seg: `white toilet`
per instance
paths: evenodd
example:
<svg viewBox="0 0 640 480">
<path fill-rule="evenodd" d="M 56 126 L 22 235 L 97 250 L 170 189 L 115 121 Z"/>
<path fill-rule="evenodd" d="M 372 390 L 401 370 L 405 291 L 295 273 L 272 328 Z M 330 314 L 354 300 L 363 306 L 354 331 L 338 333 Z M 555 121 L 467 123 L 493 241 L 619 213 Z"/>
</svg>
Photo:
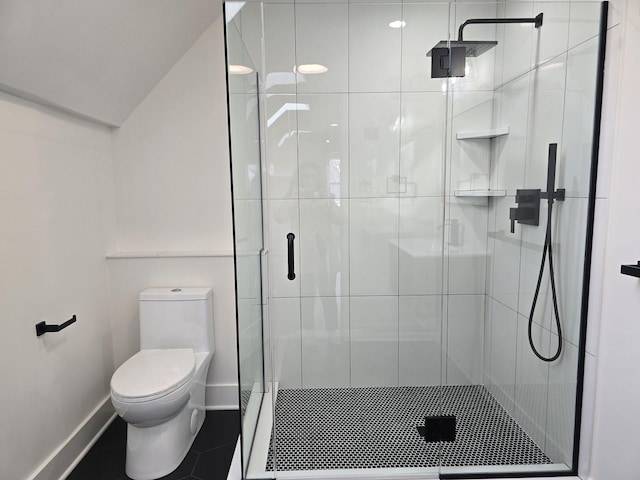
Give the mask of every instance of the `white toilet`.
<svg viewBox="0 0 640 480">
<path fill-rule="evenodd" d="M 205 388 L 207 373 L 214 351 L 212 290 L 208 288 L 150 288 L 140 293 L 139 300 L 140 332 L 140 350 L 117 369 L 111 380 L 111 398 L 116 411 L 127 423 L 126 475 L 136 480 L 152 480 L 168 474 L 178 467 L 188 452 L 205 419 Z"/>
</svg>

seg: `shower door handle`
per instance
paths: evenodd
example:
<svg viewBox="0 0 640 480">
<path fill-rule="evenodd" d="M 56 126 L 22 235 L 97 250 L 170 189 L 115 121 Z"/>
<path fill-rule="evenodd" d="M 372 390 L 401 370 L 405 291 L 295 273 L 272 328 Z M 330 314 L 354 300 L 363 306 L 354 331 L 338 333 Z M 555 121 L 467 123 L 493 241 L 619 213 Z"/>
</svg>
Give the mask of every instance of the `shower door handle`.
<svg viewBox="0 0 640 480">
<path fill-rule="evenodd" d="M 295 279 L 294 266 L 294 242 L 295 236 L 292 232 L 287 234 L 288 248 L 288 272 L 287 277 L 290 281 Z"/>
</svg>

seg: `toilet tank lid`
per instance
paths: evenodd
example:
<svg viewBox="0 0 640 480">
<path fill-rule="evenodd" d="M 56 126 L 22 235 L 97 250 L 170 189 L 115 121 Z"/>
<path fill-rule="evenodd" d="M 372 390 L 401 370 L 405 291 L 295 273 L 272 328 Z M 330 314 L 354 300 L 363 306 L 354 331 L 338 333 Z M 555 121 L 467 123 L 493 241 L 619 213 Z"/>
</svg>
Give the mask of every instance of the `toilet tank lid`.
<svg viewBox="0 0 640 480">
<path fill-rule="evenodd" d="M 208 287 L 162 287 L 160 288 L 149 288 L 141 292 L 139 296 L 139 301 L 172 301 L 195 300 L 203 300 L 212 295 L 212 289 Z"/>
</svg>

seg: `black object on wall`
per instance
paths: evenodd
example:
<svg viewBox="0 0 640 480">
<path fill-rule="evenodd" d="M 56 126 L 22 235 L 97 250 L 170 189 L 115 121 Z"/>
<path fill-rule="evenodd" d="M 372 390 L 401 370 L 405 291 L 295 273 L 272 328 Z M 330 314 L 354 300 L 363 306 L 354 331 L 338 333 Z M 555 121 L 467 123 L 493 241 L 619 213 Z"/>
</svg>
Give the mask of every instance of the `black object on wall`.
<svg viewBox="0 0 640 480">
<path fill-rule="evenodd" d="M 640 260 L 639 262 L 638 260 L 637 265 L 630 264 L 632 265 L 621 265 L 621 274 L 632 276 L 640 278 Z"/>
<path fill-rule="evenodd" d="M 75 313 L 72 318 L 61 324 L 57 325 L 47 324 L 43 321 L 35 325 L 36 333 L 38 337 L 46 333 L 58 332 L 64 329 L 77 321 Z"/>
<path fill-rule="evenodd" d="M 295 236 L 292 232 L 287 234 L 288 248 L 288 271 L 287 278 L 292 281 L 296 278 L 294 271 L 294 242 Z"/>
<path fill-rule="evenodd" d="M 532 302 L 528 325 L 528 339 L 531 348 L 536 357 L 545 362 L 552 362 L 559 358 L 562 351 L 562 344 L 563 340 L 556 289 L 552 245 L 552 216 L 554 200 L 564 201 L 565 197 L 565 190 L 561 189 L 555 190 L 555 178 L 557 154 L 557 143 L 551 143 L 548 149 L 547 192 L 540 192 L 537 199 L 538 209 L 541 197 L 548 200 L 546 232 L 538 279 L 534 295 Z M 551 287 L 553 306 L 553 310 L 556 327 L 556 332 L 558 336 L 558 342 L 555 353 L 548 358 L 538 351 L 534 343 L 532 333 L 533 320 L 540 291 L 545 265 L 548 257 L 549 267 L 549 276 Z M 511 222 L 511 230 L 513 234 L 514 219 L 510 214 Z"/>
<path fill-rule="evenodd" d="M 539 13 L 536 17 L 526 18 L 489 18 L 469 19 L 460 25 L 457 40 L 443 40 L 439 42 L 427 53 L 427 57 L 432 57 L 432 63 L 431 78 L 465 77 L 465 65 L 466 57 L 474 57 L 479 56 L 496 46 L 498 42 L 494 40 L 473 41 L 463 40 L 463 30 L 467 25 L 476 24 L 520 24 L 533 23 L 536 29 L 543 25 L 543 13 Z"/>
</svg>

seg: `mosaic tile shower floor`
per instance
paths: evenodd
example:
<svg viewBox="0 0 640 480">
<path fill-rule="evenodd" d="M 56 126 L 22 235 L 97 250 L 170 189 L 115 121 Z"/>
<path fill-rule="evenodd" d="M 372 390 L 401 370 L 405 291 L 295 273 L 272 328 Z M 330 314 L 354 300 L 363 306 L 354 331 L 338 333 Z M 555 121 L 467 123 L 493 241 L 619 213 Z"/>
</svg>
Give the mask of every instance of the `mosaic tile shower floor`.
<svg viewBox="0 0 640 480">
<path fill-rule="evenodd" d="M 440 463 L 445 466 L 548 464 L 552 463 L 483 386 L 416 386 L 412 387 L 391 387 L 316 389 L 283 389 L 279 391 L 276 405 L 277 469 L 282 471 L 369 468 L 437 467 Z M 415 427 L 424 423 L 424 415 L 454 414 L 457 418 L 457 434 L 455 442 L 426 443 Z M 272 470 L 274 465 L 272 436 L 267 463 L 267 470 Z"/>
</svg>

